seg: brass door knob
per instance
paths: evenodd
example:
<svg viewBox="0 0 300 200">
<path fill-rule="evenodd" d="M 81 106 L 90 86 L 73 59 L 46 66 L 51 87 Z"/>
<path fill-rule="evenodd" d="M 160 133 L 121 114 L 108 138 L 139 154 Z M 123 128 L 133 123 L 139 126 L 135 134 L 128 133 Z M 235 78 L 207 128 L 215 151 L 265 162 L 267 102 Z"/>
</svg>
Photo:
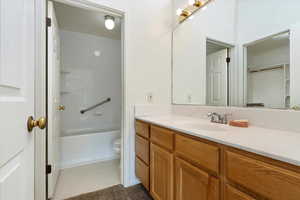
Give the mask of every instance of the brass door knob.
<svg viewBox="0 0 300 200">
<path fill-rule="evenodd" d="M 65 106 L 63 105 L 59 105 L 58 110 L 62 111 L 65 110 Z"/>
<path fill-rule="evenodd" d="M 34 120 L 34 119 L 31 115 L 28 119 L 27 124 L 27 128 L 29 132 L 33 132 L 32 131 L 34 127 L 39 127 L 40 129 L 44 129 L 46 127 L 47 121 L 45 117 L 42 117 L 37 120 Z"/>
</svg>

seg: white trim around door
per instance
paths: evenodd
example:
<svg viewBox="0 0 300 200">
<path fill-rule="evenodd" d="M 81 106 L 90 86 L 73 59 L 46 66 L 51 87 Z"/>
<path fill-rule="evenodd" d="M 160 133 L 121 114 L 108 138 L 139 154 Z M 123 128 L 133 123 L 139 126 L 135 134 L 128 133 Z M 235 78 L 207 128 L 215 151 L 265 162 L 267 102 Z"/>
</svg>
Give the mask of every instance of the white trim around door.
<svg viewBox="0 0 300 200">
<path fill-rule="evenodd" d="M 46 116 L 46 0 L 35 0 L 35 67 L 35 105 L 35 116 Z M 35 137 L 35 170 L 35 175 L 34 192 L 35 190 L 34 199 L 39 200 L 46 199 L 46 169 L 45 165 L 46 161 L 46 132 L 36 128 Z"/>
</svg>

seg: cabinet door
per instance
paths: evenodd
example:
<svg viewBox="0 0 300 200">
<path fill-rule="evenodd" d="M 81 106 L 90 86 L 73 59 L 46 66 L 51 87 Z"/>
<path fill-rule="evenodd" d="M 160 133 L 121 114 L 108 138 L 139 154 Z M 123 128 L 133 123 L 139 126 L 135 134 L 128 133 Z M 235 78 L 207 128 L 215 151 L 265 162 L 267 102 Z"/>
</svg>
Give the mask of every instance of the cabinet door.
<svg viewBox="0 0 300 200">
<path fill-rule="evenodd" d="M 176 196 L 176 200 L 219 200 L 219 180 L 211 176 L 207 173 L 194 166 L 183 160 L 176 158 L 175 165 L 175 174 Z"/>
<path fill-rule="evenodd" d="M 228 185 L 226 185 L 225 196 L 225 200 L 255 200 L 255 199 L 244 193 Z"/>
<path fill-rule="evenodd" d="M 167 151 L 157 146 L 158 145 L 151 144 L 150 151 L 150 179 L 151 183 L 150 184 L 150 192 L 152 196 L 155 200 L 173 200 L 173 155 Z"/>
</svg>

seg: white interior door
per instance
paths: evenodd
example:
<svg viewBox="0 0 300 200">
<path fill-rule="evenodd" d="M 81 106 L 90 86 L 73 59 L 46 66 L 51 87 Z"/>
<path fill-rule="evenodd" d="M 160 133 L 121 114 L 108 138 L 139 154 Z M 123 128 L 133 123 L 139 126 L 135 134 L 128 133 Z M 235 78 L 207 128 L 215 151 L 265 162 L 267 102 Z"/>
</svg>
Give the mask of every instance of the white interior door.
<svg viewBox="0 0 300 200">
<path fill-rule="evenodd" d="M 48 175 L 48 196 L 53 197 L 59 173 L 60 147 L 59 143 L 60 135 L 60 116 L 61 114 L 59 108 L 61 104 L 60 91 L 60 75 L 61 71 L 60 66 L 60 41 L 57 22 L 54 8 L 52 2 L 48 2 L 48 16 L 51 20 L 51 25 L 48 29 L 48 119 L 48 162 L 52 167 L 52 173 Z"/>
<path fill-rule="evenodd" d="M 27 129 L 27 118 L 34 114 L 34 107 L 35 59 L 35 49 L 34 26 L 35 19 L 34 0 L 0 0 L 0 125 L 0 200 L 34 200 L 34 131 L 29 133 Z"/>
<path fill-rule="evenodd" d="M 207 105 L 226 106 L 227 104 L 227 64 L 226 60 L 227 56 L 227 49 L 224 49 L 208 55 L 207 58 Z"/>
</svg>

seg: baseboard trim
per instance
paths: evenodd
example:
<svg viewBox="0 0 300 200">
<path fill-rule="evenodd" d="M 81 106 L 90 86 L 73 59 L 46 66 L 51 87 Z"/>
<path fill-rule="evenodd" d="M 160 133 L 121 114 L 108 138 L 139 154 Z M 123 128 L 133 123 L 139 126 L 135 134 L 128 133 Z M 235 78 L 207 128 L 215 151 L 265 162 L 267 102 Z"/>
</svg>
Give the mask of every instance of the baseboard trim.
<svg viewBox="0 0 300 200">
<path fill-rule="evenodd" d="M 140 180 L 139 180 L 136 178 L 131 181 L 131 185 L 130 186 L 136 185 L 141 183 Z"/>
<path fill-rule="evenodd" d="M 113 160 L 120 159 L 120 156 L 113 156 L 109 157 L 103 158 L 91 160 L 80 161 L 79 159 L 79 161 L 75 161 L 67 163 L 63 163 L 61 164 L 61 168 L 60 168 L 61 170 L 71 168 L 77 167 L 90 164 L 101 162 Z"/>
</svg>

